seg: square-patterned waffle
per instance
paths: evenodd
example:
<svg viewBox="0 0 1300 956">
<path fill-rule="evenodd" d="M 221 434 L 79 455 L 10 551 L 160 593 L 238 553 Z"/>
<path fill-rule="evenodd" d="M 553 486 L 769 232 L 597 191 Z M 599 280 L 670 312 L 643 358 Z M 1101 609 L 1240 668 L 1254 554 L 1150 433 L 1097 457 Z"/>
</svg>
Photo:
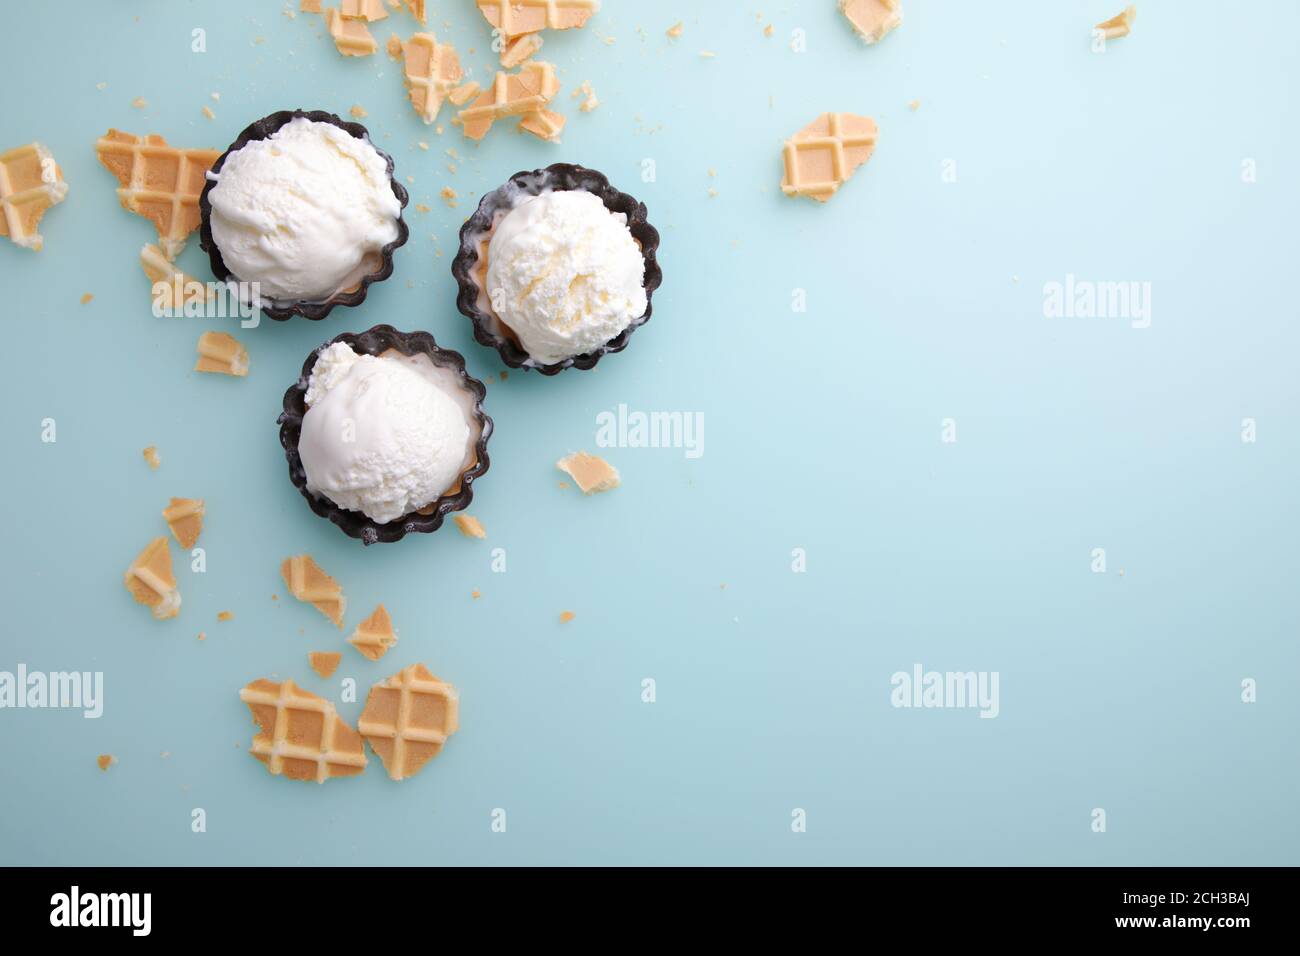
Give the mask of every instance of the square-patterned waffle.
<svg viewBox="0 0 1300 956">
<path fill-rule="evenodd" d="M 379 756 L 392 779 L 401 780 L 414 775 L 441 750 L 448 737 L 458 729 L 458 693 L 455 687 L 436 678 L 423 663 L 410 666 L 372 687 L 357 728 Z"/>
<path fill-rule="evenodd" d="M 252 742 L 251 755 L 266 765 L 271 774 L 321 783 L 333 777 L 357 775 L 363 771 L 367 763 L 361 736 L 339 717 L 332 703 L 295 685 L 292 680 L 276 683 L 263 678 L 252 681 L 240 691 L 240 699 L 247 704 L 259 729 Z"/>
</svg>

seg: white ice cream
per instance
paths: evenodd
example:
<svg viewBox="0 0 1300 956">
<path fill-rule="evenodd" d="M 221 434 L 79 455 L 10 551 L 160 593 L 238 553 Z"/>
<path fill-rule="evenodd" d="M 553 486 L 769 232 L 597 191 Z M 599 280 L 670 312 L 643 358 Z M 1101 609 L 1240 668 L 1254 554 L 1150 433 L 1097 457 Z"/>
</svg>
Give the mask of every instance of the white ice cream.
<svg viewBox="0 0 1300 956">
<path fill-rule="evenodd" d="M 210 193 L 212 234 L 227 267 L 239 281 L 259 282 L 262 298 L 322 302 L 377 268 L 380 249 L 397 239 L 400 203 L 393 192 L 385 160 L 372 145 L 333 125 L 297 117 L 265 140 L 253 140 L 227 157 Z"/>
<path fill-rule="evenodd" d="M 487 294 L 497 316 L 515 333 L 525 351 L 538 362 L 550 364 L 591 351 L 617 336 L 646 311 L 647 299 L 644 287 L 644 260 L 622 214 L 611 213 L 595 195 L 578 189 L 545 193 L 525 199 L 496 224 L 488 248 Z"/>
<path fill-rule="evenodd" d="M 325 496 L 343 509 L 359 511 L 381 524 L 428 505 L 453 487 L 473 459 L 477 427 L 471 428 L 472 398 L 456 386 L 452 374 L 433 365 L 425 355 L 405 356 L 392 352 L 379 356 L 357 354 L 345 343 L 336 343 L 321 352 L 310 376 L 298 449 L 306 474 L 308 491 Z"/>
</svg>

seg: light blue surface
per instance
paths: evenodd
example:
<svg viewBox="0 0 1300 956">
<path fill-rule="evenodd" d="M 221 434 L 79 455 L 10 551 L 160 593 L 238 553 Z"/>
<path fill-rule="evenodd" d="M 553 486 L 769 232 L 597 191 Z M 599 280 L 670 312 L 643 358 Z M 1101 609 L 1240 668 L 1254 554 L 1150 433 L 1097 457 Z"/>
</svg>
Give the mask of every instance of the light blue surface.
<svg viewBox="0 0 1300 956">
<path fill-rule="evenodd" d="M 906 24 L 874 49 L 861 46 L 830 1 L 750 5 L 608 1 L 586 30 L 546 37 L 569 122 L 559 147 L 498 127 L 476 148 L 442 114 L 439 136 L 406 105 L 397 63 L 339 58 L 317 16 L 283 17 L 280 2 L 25 4 L 11 11 L 0 72 L 0 146 L 42 140 L 58 159 L 72 191 L 45 219 L 40 255 L 0 242 L 5 327 L 1 669 L 104 671 L 103 718 L 65 711 L 0 710 L 0 862 L 135 864 L 873 863 L 1297 864 L 1297 470 L 1300 466 L 1295 255 L 1299 7 L 1290 3 L 1142 2 L 1133 35 L 1092 54 L 1088 31 L 1122 2 L 906 3 Z M 366 549 L 311 513 L 288 481 L 274 418 L 307 352 L 331 336 L 381 323 L 431 331 L 483 378 L 501 370 L 453 306 L 455 234 L 479 196 L 516 171 L 564 159 L 596 167 L 648 204 L 666 276 L 649 325 L 595 371 L 489 384 L 492 465 L 473 500 L 488 541 L 442 532 Z M 251 119 L 292 106 L 346 112 L 355 103 L 409 185 L 411 240 L 362 308 L 246 332 L 253 372 L 243 381 L 191 373 L 198 332 L 229 322 L 154 319 L 136 256 L 153 227 L 121 210 L 92 144 L 109 126 L 222 149 Z M 367 685 L 418 660 L 462 689 L 462 729 L 419 778 L 395 785 L 374 759 L 363 777 L 315 787 L 269 776 L 245 753 L 253 728 L 236 691 L 252 677 L 278 675 L 335 697 L 342 676 Z M 556 457 L 595 444 L 595 415 L 617 406 L 704 413 L 705 455 L 691 462 L 679 449 L 608 449 L 624 486 L 590 500 L 557 486 Z M 826 109 L 869 113 L 881 124 L 877 154 L 827 206 L 781 196 L 780 142 Z M 121 571 L 154 534 L 170 494 L 207 499 L 206 574 L 177 563 L 184 604 L 179 619 L 158 624 L 122 590 Z M 383 600 L 402 640 L 379 665 L 360 660 L 316 610 L 286 598 L 278 564 L 306 550 L 342 582 L 350 601 L 347 630 Z M 1000 673 L 1000 716 L 890 707 L 890 676 L 919 662 L 928 669 Z M 1066 278 L 1152 282 L 1152 323 L 1043 317 L 1043 285 Z M 482 82 L 494 66 L 488 29 L 470 3 L 443 1 L 431 21 Z M 318 680 L 305 654 L 344 649 L 336 679 Z M 602 105 L 584 115 L 569 92 L 590 79 Z M 180 263 L 209 275 L 195 237 Z M 491 573 L 491 548 L 507 549 L 508 572 Z M 806 548 L 807 573 L 791 573 L 792 548 Z M 1240 702 L 1243 679 L 1258 681 L 1258 703 Z M 375 34 L 414 28 L 395 12 Z M 164 460 L 152 473 L 140 455 L 152 443 Z M 190 52 L 194 27 L 206 29 L 207 53 Z M 57 443 L 40 442 L 44 418 L 57 420 Z M 206 810 L 207 833 L 191 833 L 192 809 Z M 1091 832 L 1095 807 L 1107 810 L 1108 833 Z M 1096 547 L 1106 548 L 1107 574 L 1089 570 Z M 792 809 L 807 811 L 807 833 L 791 832 Z M 491 832 L 492 809 L 507 810 L 507 832 Z M 1257 420 L 1258 441 L 1241 441 L 1242 419 Z M 463 196 L 454 210 L 437 197 L 445 184 Z M 940 441 L 943 419 L 956 420 L 957 443 Z M 93 758 L 107 751 L 120 762 L 102 775 Z M 1242 160 L 1255 160 L 1259 181 L 1242 183 Z"/>
</svg>

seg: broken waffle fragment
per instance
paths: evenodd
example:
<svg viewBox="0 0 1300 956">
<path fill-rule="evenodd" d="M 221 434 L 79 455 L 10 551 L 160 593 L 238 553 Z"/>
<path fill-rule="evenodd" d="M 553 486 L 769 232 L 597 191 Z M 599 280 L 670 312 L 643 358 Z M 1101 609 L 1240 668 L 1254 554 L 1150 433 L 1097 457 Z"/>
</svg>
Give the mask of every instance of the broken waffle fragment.
<svg viewBox="0 0 1300 956">
<path fill-rule="evenodd" d="M 901 25 L 903 14 L 901 7 L 901 0 L 840 0 L 839 9 L 849 21 L 855 31 L 866 44 L 873 44 L 878 42 L 887 34 Z"/>
<path fill-rule="evenodd" d="M 519 124 L 519 129 L 530 133 L 542 140 L 550 142 L 558 142 L 567 118 L 561 114 L 548 110 L 540 110 L 524 115 Z"/>
<path fill-rule="evenodd" d="M 876 144 L 877 128 L 872 118 L 846 113 L 824 113 L 784 144 L 784 175 L 781 186 L 786 195 L 803 195 L 824 202 L 850 178 L 856 169 L 870 158 Z"/>
<path fill-rule="evenodd" d="M 341 652 L 328 652 L 314 651 L 309 653 L 310 666 L 321 678 L 330 678 L 341 662 Z"/>
<path fill-rule="evenodd" d="M 453 519 L 463 536 L 481 539 L 486 539 L 486 532 L 480 521 L 476 517 L 460 514 L 456 514 Z"/>
<path fill-rule="evenodd" d="M 1130 4 L 1123 12 L 1099 24 L 1094 28 L 1107 40 L 1119 38 L 1126 36 L 1131 32 L 1131 28 L 1136 16 L 1136 7 Z"/>
<path fill-rule="evenodd" d="M 541 49 L 543 41 L 540 35 L 536 33 L 528 33 L 517 37 L 504 44 L 500 53 L 500 62 L 503 67 L 511 69 L 518 66 Z"/>
<path fill-rule="evenodd" d="M 301 12 L 321 13 L 321 0 L 300 0 L 300 6 L 299 8 Z"/>
<path fill-rule="evenodd" d="M 187 550 L 193 548 L 201 534 L 205 512 L 205 502 L 201 499 L 189 499 L 172 497 L 168 506 L 161 514 L 181 547 Z"/>
<path fill-rule="evenodd" d="M 424 664 L 414 664 L 372 687 L 357 727 L 379 757 L 392 779 L 400 781 L 412 776 L 440 752 L 446 741 L 458 728 L 458 693 L 455 687 L 432 674 Z"/>
<path fill-rule="evenodd" d="M 363 20 L 344 18 L 337 7 L 329 7 L 326 12 L 326 21 L 327 27 L 338 51 L 345 56 L 367 56 L 376 52 L 378 46 L 376 41 Z"/>
<path fill-rule="evenodd" d="M 263 678 L 253 681 L 240 690 L 240 700 L 247 704 L 259 729 L 252 742 L 250 753 L 265 765 L 271 774 L 321 783 L 330 778 L 355 775 L 364 771 L 367 761 L 360 735 L 340 718 L 331 702 L 296 686 L 292 680 L 276 683 Z"/>
<path fill-rule="evenodd" d="M 403 45 L 404 65 L 404 77 L 412 106 L 426 124 L 431 124 L 437 116 L 443 102 L 457 85 L 463 74 L 457 53 L 450 44 L 439 44 L 434 33 L 416 33 Z"/>
<path fill-rule="evenodd" d="M 299 600 L 313 605 L 341 629 L 346 605 L 346 599 L 339 584 L 318 565 L 310 555 L 303 554 L 285 559 L 281 567 L 282 576 L 291 594 Z"/>
<path fill-rule="evenodd" d="M 189 235 L 200 223 L 199 196 L 206 183 L 206 173 L 220 155 L 219 151 L 206 149 L 181 149 L 168 145 L 163 136 L 151 135 L 141 137 L 111 129 L 95 143 L 98 160 L 119 180 L 118 198 L 124 208 L 153 222 L 159 234 L 159 244 L 166 259 L 175 259 L 183 248 Z"/>
<path fill-rule="evenodd" d="M 560 90 L 553 63 L 532 61 L 523 65 L 517 73 L 497 72 L 491 88 L 484 91 L 470 106 L 460 110 L 457 115 L 465 136 L 480 141 L 495 121 L 507 116 L 533 113 L 544 109 Z"/>
<path fill-rule="evenodd" d="M 562 30 L 582 27 L 599 8 L 599 0 L 477 0 L 477 6 L 487 21 L 503 35 L 509 38 L 546 29 Z"/>
<path fill-rule="evenodd" d="M 215 297 L 215 289 L 183 272 L 167 257 L 159 246 L 147 244 L 141 248 L 140 261 L 143 270 L 152 283 L 151 292 L 156 314 L 165 315 L 183 311 L 186 305 L 209 300 Z"/>
<path fill-rule="evenodd" d="M 362 20 L 372 22 L 386 18 L 388 14 L 381 0 L 341 0 L 341 15 L 346 19 Z"/>
<path fill-rule="evenodd" d="M 245 377 L 248 373 L 249 362 L 247 350 L 237 339 L 226 333 L 208 331 L 202 334 L 197 342 L 198 360 L 193 370 L 200 372 L 218 373 L 236 377 Z"/>
<path fill-rule="evenodd" d="M 142 455 L 151 469 L 155 470 L 159 468 L 161 464 L 161 459 L 156 446 L 151 445 L 143 449 Z"/>
<path fill-rule="evenodd" d="M 97 757 L 96 761 L 97 765 L 101 771 L 107 771 L 111 766 L 117 762 L 115 757 L 110 754 L 102 754 Z"/>
<path fill-rule="evenodd" d="M 149 606 L 155 619 L 163 620 L 175 617 L 179 611 L 181 600 L 173 570 L 167 537 L 159 536 L 151 541 L 130 565 L 124 576 L 124 585 L 137 602 Z"/>
<path fill-rule="evenodd" d="M 17 245 L 39 252 L 43 245 L 43 238 L 37 230 L 40 221 L 50 207 L 63 201 L 69 191 L 60 169 L 48 149 L 39 143 L 33 143 L 0 154 L 0 237 L 7 236 Z"/>
<path fill-rule="evenodd" d="M 380 604 L 373 613 L 360 624 L 348 641 L 358 652 L 372 661 L 380 659 L 398 641 L 390 617 L 383 604 Z"/>
<path fill-rule="evenodd" d="M 409 11 L 420 23 L 427 23 L 426 4 L 426 0 L 404 0 L 405 5 Z"/>
<path fill-rule="evenodd" d="M 455 88 L 447 94 L 447 99 L 455 105 L 460 106 L 476 95 L 481 89 L 480 85 L 475 81 L 470 81 Z"/>
<path fill-rule="evenodd" d="M 620 477 L 618 471 L 602 459 L 584 452 L 577 452 L 559 460 L 555 465 L 571 477 L 583 493 L 588 495 L 607 491 L 620 486 Z"/>
</svg>

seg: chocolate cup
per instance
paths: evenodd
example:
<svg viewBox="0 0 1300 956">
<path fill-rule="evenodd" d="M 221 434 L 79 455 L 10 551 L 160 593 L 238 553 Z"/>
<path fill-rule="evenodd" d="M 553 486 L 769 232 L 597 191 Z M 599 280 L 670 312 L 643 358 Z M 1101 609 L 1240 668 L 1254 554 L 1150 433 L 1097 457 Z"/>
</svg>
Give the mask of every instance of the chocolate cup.
<svg viewBox="0 0 1300 956">
<path fill-rule="evenodd" d="M 592 369 L 604 355 L 621 351 L 627 346 L 633 331 L 650 320 L 652 292 L 662 284 L 662 272 L 656 259 L 660 233 L 647 221 L 647 207 L 632 196 L 616 190 L 602 173 L 578 165 L 557 163 L 543 169 L 516 173 L 501 187 L 483 196 L 476 211 L 460 229 L 460 248 L 450 267 L 458 285 L 457 305 L 460 312 L 472 321 L 475 338 L 480 344 L 496 348 L 506 366 L 521 369 L 533 369 L 548 377 L 569 368 Z M 544 187 L 554 190 L 584 190 L 597 196 L 609 211 L 626 215 L 628 229 L 640 245 L 645 267 L 643 283 L 647 298 L 646 310 L 616 337 L 592 351 L 549 364 L 537 362 L 514 339 L 497 334 L 492 327 L 494 321 L 501 321 L 478 307 L 479 286 L 473 274 L 479 257 L 476 239 L 491 231 L 496 212 L 512 209 L 512 197 L 521 192 L 538 195 Z"/>
<path fill-rule="evenodd" d="M 299 380 L 285 392 L 282 412 L 276 421 L 280 424 L 280 440 L 287 458 L 290 478 L 316 514 L 331 521 L 351 537 L 361 540 L 365 545 L 399 540 L 409 533 L 431 533 L 441 527 L 447 514 L 468 508 L 473 498 L 473 482 L 487 471 L 490 463 L 486 447 L 494 428 L 493 420 L 483 411 L 482 402 L 486 395 L 484 383 L 466 374 L 463 356 L 454 351 L 439 347 L 431 334 L 424 332 L 403 333 L 388 325 L 378 325 L 362 333 L 344 333 L 323 344 L 306 357 Z M 377 523 L 361 512 L 342 509 L 324 495 L 318 496 L 309 491 L 298 448 L 303 418 L 307 410 L 305 396 L 309 378 L 319 354 L 326 348 L 338 342 L 346 343 L 358 354 L 379 355 L 391 349 L 406 355 L 425 354 L 437 366 L 457 371 L 461 384 L 475 397 L 475 418 L 481 429 L 475 445 L 475 463 L 461 474 L 455 494 L 443 495 L 424 508 L 386 523 Z"/>
<path fill-rule="evenodd" d="M 360 124 L 347 122 L 334 114 L 318 110 L 308 111 L 298 110 L 278 111 L 254 122 L 245 128 L 210 169 L 218 173 L 228 157 L 251 141 L 266 139 L 292 120 L 299 117 L 336 126 L 373 147 L 385 161 L 393 192 L 403 209 L 409 201 L 408 191 L 394 178 L 394 159 L 373 143 L 366 128 Z M 296 315 L 311 320 L 324 319 L 336 305 L 357 306 L 365 300 L 369 285 L 387 278 L 394 272 L 393 251 L 408 241 L 409 229 L 399 211 L 397 239 L 380 250 L 381 264 L 378 270 L 363 277 L 356 289 L 350 292 L 339 292 L 322 302 L 297 302 L 273 305 L 264 300 L 260 310 L 271 319 L 283 322 Z M 220 281 L 241 281 L 226 266 L 211 231 L 210 218 L 212 209 L 209 194 L 217 182 L 208 178 L 199 198 L 200 214 L 200 248 L 209 254 L 213 274 Z"/>
</svg>

